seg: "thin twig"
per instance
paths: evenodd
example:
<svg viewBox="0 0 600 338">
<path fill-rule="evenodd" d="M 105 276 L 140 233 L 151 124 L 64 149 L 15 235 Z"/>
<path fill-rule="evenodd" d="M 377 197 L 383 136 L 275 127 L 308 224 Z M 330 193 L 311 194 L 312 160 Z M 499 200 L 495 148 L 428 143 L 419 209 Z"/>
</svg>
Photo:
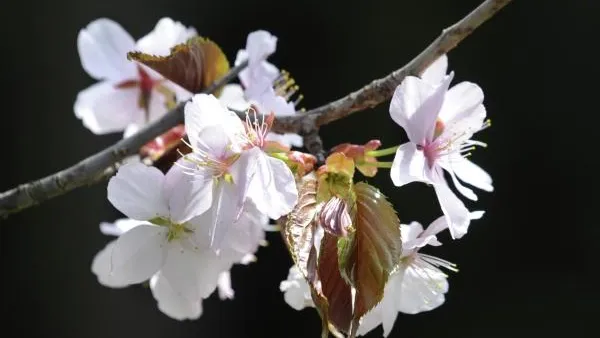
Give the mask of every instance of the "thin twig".
<svg viewBox="0 0 600 338">
<path fill-rule="evenodd" d="M 389 99 L 395 89 L 407 75 L 418 75 L 441 55 L 448 52 L 484 22 L 512 0 L 487 0 L 458 22 L 442 31 L 442 34 L 423 51 L 406 65 L 383 78 L 375 80 L 361 89 L 330 103 L 295 116 L 277 118 L 272 131 L 281 133 L 288 132 L 300 133 L 308 141 L 314 140 L 314 148 L 318 156 L 322 151 L 322 145 L 318 136 L 318 127 L 345 117 L 355 112 L 373 107 Z M 142 146 L 167 130 L 183 122 L 183 113 L 184 103 L 180 103 L 177 107 L 133 136 L 118 142 L 114 145 L 66 169 L 41 179 L 24 184 L 0 194 L 0 217 L 4 217 L 65 193 L 81 186 L 97 183 L 114 171 L 115 165 L 126 157 L 137 153 Z M 210 93 L 232 79 L 248 64 L 244 63 L 232 69 L 226 76 L 215 83 L 203 92 Z"/>
</svg>

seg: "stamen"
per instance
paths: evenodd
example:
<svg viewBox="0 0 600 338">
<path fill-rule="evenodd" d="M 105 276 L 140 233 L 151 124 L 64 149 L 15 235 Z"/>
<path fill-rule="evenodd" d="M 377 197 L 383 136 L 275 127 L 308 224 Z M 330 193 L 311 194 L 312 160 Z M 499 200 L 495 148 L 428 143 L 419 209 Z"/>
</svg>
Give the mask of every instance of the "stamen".
<svg viewBox="0 0 600 338">
<path fill-rule="evenodd" d="M 297 107 L 299 103 L 303 100 L 304 96 L 303 94 L 299 94 L 299 95 L 295 101 L 293 103 L 295 107 Z"/>
<path fill-rule="evenodd" d="M 178 154 L 185 160 L 192 163 L 196 166 L 210 169 L 213 173 L 213 177 L 220 177 L 226 174 L 228 170 L 229 165 L 228 161 L 216 158 L 211 154 L 190 144 L 189 142 L 184 139 L 181 139 L 183 143 L 187 146 L 193 150 L 187 154 L 183 154 L 178 148 L 177 150 Z M 191 175 L 195 174 L 195 168 L 189 168 L 175 161 L 175 164 L 180 166 L 183 170 L 184 173 Z"/>
<path fill-rule="evenodd" d="M 274 119 L 274 112 L 265 117 L 265 114 L 261 114 L 259 119 L 257 111 L 252 105 L 246 112 L 245 131 L 246 131 L 245 135 L 242 135 L 242 143 L 244 143 L 262 148 L 264 148 L 267 142 L 266 138 L 272 126 Z M 250 118 L 250 114 L 252 114 L 254 118 Z"/>
<path fill-rule="evenodd" d="M 283 97 L 286 101 L 292 102 L 296 109 L 303 98 L 302 94 L 298 94 L 300 88 L 296 83 L 294 79 L 290 77 L 290 75 L 286 70 L 281 70 L 280 74 L 273 82 L 273 88 L 276 94 L 277 95 Z M 291 101 L 292 97 L 297 94 L 298 96 L 293 102 Z"/>
<path fill-rule="evenodd" d="M 419 253 L 419 257 L 423 261 L 433 266 L 438 267 L 442 267 L 454 272 L 458 272 L 457 265 L 443 259 L 425 254 Z"/>
</svg>

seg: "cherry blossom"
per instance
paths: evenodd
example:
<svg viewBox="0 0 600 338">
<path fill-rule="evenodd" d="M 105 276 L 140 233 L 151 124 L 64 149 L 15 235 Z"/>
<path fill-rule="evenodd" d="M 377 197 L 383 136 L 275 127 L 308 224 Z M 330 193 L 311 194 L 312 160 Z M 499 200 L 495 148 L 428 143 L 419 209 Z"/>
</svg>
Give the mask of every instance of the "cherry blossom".
<svg viewBox="0 0 600 338">
<path fill-rule="evenodd" d="M 167 112 L 167 103 L 175 96 L 177 100 L 186 100 L 190 94 L 182 88 L 163 78 L 157 73 L 142 65 L 127 60 L 127 52 L 139 51 L 156 55 L 168 55 L 170 47 L 183 42 L 197 33 L 193 28 L 187 28 L 180 23 L 167 18 L 160 19 L 153 31 L 136 42 L 119 24 L 109 19 L 102 18 L 91 22 L 88 26 L 80 31 L 77 43 L 82 66 L 91 77 L 99 81 L 78 94 L 74 107 L 75 115 L 82 120 L 84 125 L 95 134 L 102 134 L 125 131 L 125 137 L 132 135 L 141 127 L 159 118 Z"/>
<path fill-rule="evenodd" d="M 477 200 L 475 193 L 460 183 L 459 179 L 469 184 L 486 191 L 493 191 L 491 177 L 482 169 L 467 159 L 468 152 L 476 146 L 486 146 L 482 142 L 470 140 L 473 134 L 489 126 L 489 121 L 485 121 L 486 113 L 483 103 L 483 92 L 475 83 L 462 82 L 448 89 L 454 74 L 445 75 L 445 56 L 435 63 L 423 76 L 426 80 L 411 76 L 406 77 L 395 92 L 390 105 L 391 118 L 406 131 L 409 141 L 398 148 L 390 173 L 393 182 L 397 187 L 415 181 L 425 182 L 433 185 L 443 212 L 450 227 L 453 238 L 461 238 L 465 233 L 457 229 L 464 228 L 469 221 L 469 212 L 463 203 L 450 189 L 444 177 L 444 170 L 450 174 L 455 186 L 460 193 L 471 200 Z"/>
<path fill-rule="evenodd" d="M 456 265 L 445 260 L 429 255 L 421 253 L 420 249 L 428 245 L 435 246 L 443 245 L 437 239 L 436 235 L 449 227 L 445 217 L 441 216 L 433 222 L 424 230 L 421 224 L 417 222 L 401 225 L 401 235 L 403 246 L 400 264 L 390 276 L 384 290 L 384 296 L 381 302 L 361 319 L 357 335 L 364 335 L 381 324 L 383 326 L 384 336 L 388 336 L 392 329 L 398 313 L 414 314 L 435 309 L 445 302 L 445 294 L 448 290 L 447 275 L 439 268 L 444 268 L 451 271 L 457 272 Z M 484 214 L 481 210 L 469 214 L 469 220 L 479 219 Z"/>
<path fill-rule="evenodd" d="M 244 124 L 235 113 L 223 107 L 213 95 L 197 94 L 185 107 L 185 125 L 192 152 L 184 157 L 183 161 L 178 162 L 190 176 L 189 180 L 180 187 L 180 197 L 186 201 L 180 205 L 186 209 L 182 212 L 182 220 L 187 220 L 200 214 L 211 208 L 213 219 L 211 243 L 217 250 L 229 224 L 236 222 L 249 199 L 260 212 L 276 220 L 291 211 L 297 200 L 297 190 L 292 172 L 282 160 L 270 156 L 264 151 L 269 143 L 266 139 L 272 120 L 254 121 L 248 116 Z"/>
<path fill-rule="evenodd" d="M 236 58 L 235 65 L 239 65 L 248 59 L 248 67 L 240 72 L 239 76 L 242 86 L 235 84 L 225 86 L 219 100 L 228 107 L 243 112 L 253 104 L 260 113 L 268 114 L 272 112 L 277 116 L 288 116 L 296 114 L 296 107 L 301 99 L 301 94 L 295 102 L 291 102 L 290 98 L 297 92 L 298 88 L 287 72 L 281 71 L 265 59 L 276 51 L 277 38 L 265 30 L 260 30 L 248 34 L 246 48 L 238 51 Z M 276 141 L 287 146 L 303 147 L 302 137 L 294 133 L 287 133 L 283 134 L 269 133 L 266 140 Z"/>
<path fill-rule="evenodd" d="M 150 280 L 151 289 L 161 311 L 176 319 L 194 319 L 201 315 L 201 300 L 206 298 L 218 287 L 227 298 L 233 297 L 227 273 L 233 264 L 246 262 L 264 240 L 263 217 L 253 205 L 248 205 L 240 216 L 236 225 L 228 228 L 220 254 L 211 249 L 209 232 L 212 214 L 205 213 L 185 222 L 177 222 L 183 209 L 178 204 L 182 203 L 177 190 L 183 177 L 187 177 L 179 166 L 173 166 L 165 176 L 158 169 L 138 163 L 130 163 L 121 167 L 116 176 L 110 180 L 108 188 L 109 202 L 131 219 L 119 220 L 113 225 L 101 224 L 102 232 L 120 237 L 110 243 L 95 258 L 91 268 L 101 283 L 110 287 L 122 287 Z"/>
</svg>

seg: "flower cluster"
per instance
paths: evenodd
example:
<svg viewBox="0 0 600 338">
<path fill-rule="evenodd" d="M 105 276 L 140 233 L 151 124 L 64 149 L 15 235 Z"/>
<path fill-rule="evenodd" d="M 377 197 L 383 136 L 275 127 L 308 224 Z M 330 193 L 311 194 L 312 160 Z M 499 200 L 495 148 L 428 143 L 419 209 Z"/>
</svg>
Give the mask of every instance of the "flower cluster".
<svg viewBox="0 0 600 338">
<path fill-rule="evenodd" d="M 229 272 L 233 265 L 252 263 L 269 227 L 269 219 L 276 221 L 295 263 L 280 287 L 286 302 L 296 310 L 317 306 L 328 330 L 363 335 L 381 324 L 387 337 L 399 312 L 413 314 L 440 307 L 448 290 L 447 276 L 441 268 L 457 272 L 455 264 L 420 252 L 427 245 L 440 246 L 437 235 L 447 229 L 455 240 L 465 235 L 472 220 L 481 218 L 484 211 L 470 211 L 446 182 L 445 171 L 460 194 L 476 202 L 478 196 L 461 182 L 492 192 L 492 180 L 486 172 L 466 158 L 472 148 L 486 145 L 470 137 L 488 126 L 481 88 L 467 81 L 450 87 L 454 73 L 447 74 L 447 58 L 444 54 L 419 77 L 407 76 L 395 91 L 389 109 L 392 120 L 406 131 L 408 143 L 380 150 L 381 142 L 373 139 L 364 145 L 345 143 L 332 148 L 326 161 L 316 168 L 316 157 L 291 148 L 303 146 L 300 134 L 275 134 L 270 130 L 277 116 L 300 115 L 298 87 L 289 75 L 266 60 L 276 50 L 277 38 L 266 30 L 249 33 L 245 48 L 239 51 L 234 64 L 249 63 L 239 75 L 240 84 L 228 84 L 212 94 L 198 94 L 230 67 L 217 44 L 198 36 L 195 30 L 163 17 L 152 32 L 135 42 L 119 24 L 107 19 L 95 20 L 79 33 L 78 48 L 84 70 L 100 82 L 79 93 L 74 108 L 76 116 L 95 134 L 125 131 L 125 138 L 168 112 L 178 102 L 185 102 L 184 123 L 144 147 L 156 167 L 137 159 L 127 161 L 110 180 L 107 190 L 109 202 L 128 218 L 99 225 L 103 234 L 117 236 L 93 259 L 92 270 L 102 285 L 119 288 L 147 282 L 160 310 L 176 320 L 197 319 L 202 313 L 202 301 L 217 290 L 222 299 L 234 298 Z M 412 182 L 423 182 L 434 188 L 443 214 L 424 229 L 419 223 L 401 224 L 394 209 L 378 189 L 363 182 L 355 182 L 355 168 L 365 177 L 375 176 L 380 169 L 390 169 L 391 183 L 399 187 Z M 165 157 L 167 149 L 175 144 L 177 159 Z M 394 154 L 393 162 L 378 161 L 380 157 Z M 156 165 L 161 158 L 168 158 L 166 168 Z"/>
<path fill-rule="evenodd" d="M 108 200 L 128 218 L 101 224 L 101 232 L 118 237 L 96 255 L 91 268 L 102 285 L 118 288 L 147 281 L 161 311 L 176 319 L 195 319 L 201 315 L 201 302 L 217 288 L 221 298 L 233 298 L 229 273 L 233 264 L 246 264 L 255 260 L 254 254 L 264 239 L 264 230 L 268 224 L 268 218 L 277 219 L 291 211 L 297 199 L 294 175 L 282 158 L 290 154 L 289 164 L 297 163 L 288 147 L 273 140 L 299 139 L 297 135 L 275 135 L 270 132 L 273 116 L 257 119 L 257 111 L 249 111 L 245 122 L 226 107 L 226 96 L 235 85 L 226 87 L 220 101 L 212 95 L 199 94 L 192 97 L 191 93 L 143 64 L 129 61 L 126 53 L 137 50 L 154 55 L 169 55 L 171 48 L 196 35 L 196 31 L 163 17 L 152 32 L 135 43 L 123 28 L 111 20 L 101 19 L 92 22 L 79 33 L 78 45 L 83 68 L 93 77 L 102 81 L 79 93 L 74 107 L 75 113 L 92 132 L 99 134 L 125 130 L 125 138 L 167 112 L 173 95 L 178 102 L 191 98 L 185 107 L 185 131 L 191 151 L 172 165 L 166 174 L 139 161 L 131 161 L 120 167 L 117 175 L 109 181 Z M 276 67 L 263 60 L 275 49 L 276 38 L 263 30 L 249 35 L 247 51 L 241 50 L 238 59 L 250 58 L 250 65 L 240 76 L 251 103 L 272 110 L 268 104 L 288 100 L 272 90 L 258 89 L 264 79 L 275 82 L 280 75 Z M 278 158 L 269 155 L 276 152 Z"/>
<path fill-rule="evenodd" d="M 389 149 L 377 150 L 381 143 L 374 140 L 363 146 L 345 144 L 332 149 L 353 159 L 356 166 L 366 176 L 374 176 L 378 167 L 390 167 L 390 177 L 395 186 L 401 186 L 413 182 L 427 183 L 434 188 L 443 214 L 425 229 L 417 222 L 400 225 L 401 252 L 398 264 L 389 275 L 381 301 L 361 318 L 357 335 L 364 335 L 381 324 L 387 337 L 390 333 L 398 313 L 413 314 L 434 309 L 443 304 L 448 287 L 447 276 L 440 268 L 458 272 L 454 263 L 419 252 L 422 247 L 442 245 L 435 235 L 447 229 L 455 240 L 465 235 L 471 221 L 483 217 L 484 211 L 469 211 L 464 204 L 452 191 L 444 177 L 444 171 L 448 172 L 457 190 L 467 198 L 476 201 L 477 197 L 473 191 L 461 184 L 460 180 L 485 191 L 493 191 L 492 179 L 486 172 L 467 158 L 474 146 L 486 146 L 482 142 L 471 140 L 472 135 L 489 126 L 483 102 L 483 92 L 475 83 L 463 82 L 449 88 L 454 73 L 447 74 L 447 56 L 443 55 L 424 71 L 421 77 L 407 76 L 396 89 L 390 104 L 390 117 L 406 131 L 409 142 Z M 292 266 L 286 280 L 281 283 L 280 288 L 287 303 L 296 310 L 315 306 L 309 283 L 297 266 Z M 378 162 L 377 157 L 395 153 L 393 163 Z M 339 219 L 348 219 L 348 207 L 344 205 L 336 210 L 344 216 Z M 328 227 L 324 221 L 320 225 L 327 231 Z M 327 211 L 328 202 L 322 209 L 322 213 Z M 337 201 L 337 196 L 329 201 Z"/>
</svg>

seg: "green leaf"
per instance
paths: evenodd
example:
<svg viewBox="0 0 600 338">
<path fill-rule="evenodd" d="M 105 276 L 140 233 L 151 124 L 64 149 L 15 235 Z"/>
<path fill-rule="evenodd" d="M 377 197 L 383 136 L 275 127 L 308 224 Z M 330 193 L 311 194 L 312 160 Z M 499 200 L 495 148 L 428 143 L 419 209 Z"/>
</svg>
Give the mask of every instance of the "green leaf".
<svg viewBox="0 0 600 338">
<path fill-rule="evenodd" d="M 353 235 L 345 238 L 340 238 L 337 247 L 342 274 L 356 290 L 355 303 L 353 316 L 355 322 L 380 302 L 383 296 L 384 288 L 390 274 L 400 261 L 401 249 L 400 222 L 393 207 L 378 189 L 363 182 L 354 185 L 354 191 L 356 195 L 356 212 L 354 224 L 356 230 Z"/>
<path fill-rule="evenodd" d="M 138 52 L 132 52 L 128 53 L 128 59 L 137 61 L 147 66 L 156 71 L 168 79 L 193 93 L 199 93 L 228 72 L 230 67 L 227 58 L 218 45 L 211 40 L 201 37 L 192 37 L 185 43 L 174 46 L 171 50 L 171 54 L 167 56 L 156 56 Z"/>
</svg>

